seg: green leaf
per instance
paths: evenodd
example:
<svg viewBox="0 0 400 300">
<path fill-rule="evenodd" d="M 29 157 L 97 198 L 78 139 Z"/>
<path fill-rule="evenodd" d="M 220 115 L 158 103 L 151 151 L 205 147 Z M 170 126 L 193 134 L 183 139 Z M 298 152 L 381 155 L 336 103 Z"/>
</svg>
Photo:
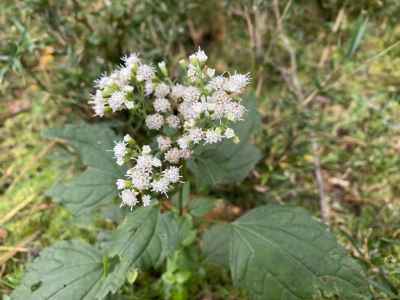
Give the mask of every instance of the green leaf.
<svg viewBox="0 0 400 300">
<path fill-rule="evenodd" d="M 192 159 L 188 161 L 188 167 L 195 176 L 198 185 L 202 187 L 213 186 L 218 184 L 240 182 L 245 178 L 255 165 L 261 159 L 261 153 L 254 145 L 250 144 L 251 135 L 260 127 L 260 117 L 257 111 L 255 96 L 251 95 L 245 103 L 248 110 L 245 116 L 245 120 L 237 123 L 233 128 L 240 139 L 240 143 L 236 144 L 229 140 L 219 144 L 213 145 L 201 146 L 196 149 Z"/>
<path fill-rule="evenodd" d="M 202 197 L 197 197 L 192 199 L 189 203 L 188 207 L 190 214 L 196 217 L 201 217 L 210 212 L 215 207 L 216 199 L 212 198 Z"/>
<path fill-rule="evenodd" d="M 16 300 L 40 300 L 44 299 L 53 300 L 69 300 L 73 299 L 86 300 L 103 299 L 110 292 L 114 292 L 124 283 L 125 279 L 121 277 L 114 288 L 106 284 L 111 275 L 107 276 L 104 273 L 102 253 L 94 247 L 86 243 L 76 240 L 73 241 L 62 241 L 57 243 L 53 246 L 43 250 L 38 258 L 28 266 L 28 270 L 23 279 L 21 284 L 11 295 L 11 299 Z M 105 295 L 98 294 L 101 289 Z"/>
<path fill-rule="evenodd" d="M 359 48 L 366 31 L 368 23 L 368 17 L 366 17 L 360 16 L 356 24 L 356 29 L 354 30 L 347 54 L 347 58 L 351 58 L 358 49 Z"/>
<path fill-rule="evenodd" d="M 229 268 L 229 249 L 231 237 L 231 226 L 222 224 L 217 224 L 212 227 L 208 230 L 205 233 L 202 240 L 202 249 L 205 256 L 206 262 L 213 264 L 219 265 L 223 267 Z"/>
<path fill-rule="evenodd" d="M 110 205 L 112 200 L 116 197 L 118 192 L 115 185 L 116 179 L 124 177 L 124 170 L 115 163 L 113 158 L 112 150 L 115 140 L 120 139 L 110 128 L 101 124 L 94 125 L 82 124 L 80 125 L 68 125 L 64 128 L 60 129 L 50 129 L 44 132 L 43 136 L 47 138 L 64 140 L 71 144 L 77 151 L 80 155 L 82 162 L 88 167 L 84 173 L 69 182 L 57 184 L 50 189 L 47 194 L 66 207 L 77 217 L 85 216 L 102 207 Z"/>
<path fill-rule="evenodd" d="M 205 249 L 215 249 L 213 257 L 223 257 L 223 253 L 227 254 L 223 248 L 219 249 L 217 243 L 212 240 L 231 232 L 230 238 L 229 257 L 231 274 L 235 285 L 246 289 L 253 300 L 257 299 L 279 300 L 283 299 L 304 300 L 317 299 L 328 297 L 344 300 L 367 299 L 368 293 L 368 286 L 362 270 L 356 261 L 348 256 L 345 251 L 328 231 L 326 227 L 312 218 L 304 209 L 272 205 L 256 208 L 229 225 L 221 225 L 214 227 L 205 239 L 209 244 Z"/>
</svg>

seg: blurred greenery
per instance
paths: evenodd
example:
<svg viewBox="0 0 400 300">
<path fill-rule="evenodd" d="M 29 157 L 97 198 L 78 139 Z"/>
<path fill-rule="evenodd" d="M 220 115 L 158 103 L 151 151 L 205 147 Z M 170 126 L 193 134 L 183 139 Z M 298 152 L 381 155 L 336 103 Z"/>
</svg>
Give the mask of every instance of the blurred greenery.
<svg viewBox="0 0 400 300">
<path fill-rule="evenodd" d="M 121 56 L 133 50 L 154 61 L 167 60 L 172 71 L 181 58 L 200 46 L 204 48 L 219 72 L 228 68 L 250 73 L 264 127 L 254 139 L 264 156 L 252 173 L 240 186 L 220 186 L 212 195 L 224 200 L 229 219 L 260 203 L 272 202 L 302 205 L 319 218 L 321 197 L 329 201 L 329 219 L 331 227 L 341 242 L 365 267 L 375 299 L 400 299 L 400 122 L 400 3 L 396 0 L 312 0 L 308 1 L 268 0 L 162 0 L 158 1 L 64 0 L 2 0 L 0 5 L 0 185 L 0 294 L 8 294 L 19 282 L 27 263 L 42 249 L 56 240 L 79 236 L 90 241 L 93 233 L 74 224 L 68 213 L 51 202 L 43 193 L 59 178 L 69 176 L 79 168 L 77 160 L 65 146 L 43 140 L 39 135 L 43 129 L 82 119 L 91 122 L 95 121 L 87 104 L 94 79 L 118 63 Z M 140 274 L 133 285 L 126 284 L 120 295 L 121 299 L 164 299 L 166 294 L 196 295 L 195 299 L 246 299 L 241 291 L 233 289 L 226 273 L 212 269 L 201 271 L 185 264 L 184 256 L 171 258 L 166 269 Z M 167 279 L 183 277 L 176 291 L 168 289 Z M 318 171 L 322 179 L 322 189 L 317 177 Z M 126 116 L 122 114 L 118 118 L 123 121 Z"/>
</svg>

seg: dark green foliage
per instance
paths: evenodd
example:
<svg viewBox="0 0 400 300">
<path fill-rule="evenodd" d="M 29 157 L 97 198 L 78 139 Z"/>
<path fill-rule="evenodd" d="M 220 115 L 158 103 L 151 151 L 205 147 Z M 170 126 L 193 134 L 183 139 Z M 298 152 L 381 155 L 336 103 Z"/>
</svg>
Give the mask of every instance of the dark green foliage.
<svg viewBox="0 0 400 300">
<path fill-rule="evenodd" d="M 205 251 L 210 256 L 210 261 L 226 264 L 222 254 L 222 250 L 229 251 L 229 263 L 234 284 L 244 288 L 248 291 L 252 299 L 262 299 L 277 300 L 281 299 L 306 300 L 321 297 L 339 297 L 339 299 L 367 299 L 368 293 L 368 286 L 360 266 L 352 259 L 348 257 L 345 250 L 338 245 L 334 237 L 328 232 L 326 227 L 314 220 L 303 209 L 269 205 L 256 208 L 229 225 L 221 225 L 205 236 Z M 229 236 L 229 248 L 222 245 L 218 247 L 215 241 L 224 239 Z"/>
</svg>

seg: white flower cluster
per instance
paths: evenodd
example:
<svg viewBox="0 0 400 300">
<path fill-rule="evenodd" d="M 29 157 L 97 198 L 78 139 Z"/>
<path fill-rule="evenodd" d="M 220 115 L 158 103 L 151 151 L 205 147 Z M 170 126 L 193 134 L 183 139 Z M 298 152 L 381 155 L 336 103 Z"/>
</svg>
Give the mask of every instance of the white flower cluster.
<svg viewBox="0 0 400 300">
<path fill-rule="evenodd" d="M 219 143 L 225 139 L 231 139 L 237 143 L 238 138 L 230 125 L 243 119 L 246 109 L 241 103 L 240 95 L 251 80 L 248 74 L 216 75 L 216 71 L 205 64 L 208 58 L 204 51 L 200 49 L 195 53 L 189 56 L 189 60 L 182 60 L 180 64 L 184 71 L 184 75 L 179 82 L 168 77 L 168 72 L 164 62 L 159 63 L 157 68 L 143 63 L 136 53 L 123 58 L 123 65 L 109 75 L 104 75 L 96 81 L 96 90 L 90 102 L 96 115 L 102 117 L 108 112 L 115 112 L 123 110 L 130 110 L 140 112 L 147 129 L 154 133 L 157 149 L 152 149 L 148 146 L 139 147 L 130 136 L 126 136 L 123 140 L 116 143 L 114 149 L 114 155 L 118 165 L 126 164 L 130 167 L 126 174 L 126 179 L 119 179 L 116 184 L 121 193 L 122 205 L 133 207 L 141 203 L 144 207 L 151 204 L 151 199 L 160 195 L 166 195 L 181 178 L 180 171 L 183 161 L 191 157 L 194 147 L 201 145 Z"/>
</svg>

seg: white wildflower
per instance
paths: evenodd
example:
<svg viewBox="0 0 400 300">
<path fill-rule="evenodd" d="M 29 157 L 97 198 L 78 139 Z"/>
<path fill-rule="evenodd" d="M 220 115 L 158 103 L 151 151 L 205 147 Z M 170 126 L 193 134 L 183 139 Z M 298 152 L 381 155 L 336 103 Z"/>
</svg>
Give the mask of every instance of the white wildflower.
<svg viewBox="0 0 400 300">
<path fill-rule="evenodd" d="M 153 84 L 151 80 L 147 81 L 145 83 L 145 95 L 148 96 L 152 94 L 153 92 Z"/>
<path fill-rule="evenodd" d="M 140 61 L 139 57 L 136 53 L 132 53 L 128 55 L 123 57 L 122 59 L 127 67 L 131 67 L 136 65 L 140 63 Z"/>
<path fill-rule="evenodd" d="M 177 99 L 182 98 L 185 92 L 185 86 L 181 85 L 182 84 L 178 84 L 174 86 L 173 85 L 170 95 L 173 99 Z"/>
<path fill-rule="evenodd" d="M 205 132 L 205 139 L 204 137 L 205 144 L 214 144 L 220 142 L 222 139 L 221 131 L 217 129 L 210 129 Z"/>
<path fill-rule="evenodd" d="M 191 102 L 197 101 L 199 98 L 201 94 L 198 88 L 197 88 L 193 86 L 189 86 L 184 89 L 183 97 L 184 101 Z"/>
<path fill-rule="evenodd" d="M 192 62 L 196 62 L 197 61 L 202 63 L 203 62 L 207 61 L 207 57 L 208 58 L 204 51 L 199 48 L 197 52 L 189 56 L 189 60 Z"/>
<path fill-rule="evenodd" d="M 231 128 L 227 128 L 224 133 L 224 137 L 228 139 L 234 138 L 236 135 L 235 136 L 235 131 Z"/>
<path fill-rule="evenodd" d="M 242 118 L 245 112 L 246 112 L 246 108 L 242 105 L 236 102 L 230 101 L 232 102 L 229 102 L 225 103 L 225 115 L 228 120 L 236 122 L 237 121 L 242 120 Z"/>
<path fill-rule="evenodd" d="M 166 121 L 169 127 L 176 129 L 180 127 L 180 121 L 179 117 L 178 117 L 175 115 L 169 115 L 166 119 Z"/>
<path fill-rule="evenodd" d="M 181 137 L 177 140 L 177 144 L 178 144 L 180 149 L 187 149 L 189 146 L 189 144 L 191 140 L 189 136 L 187 135 L 185 135 Z"/>
<path fill-rule="evenodd" d="M 133 140 L 131 136 L 128 134 L 126 134 L 123 139 L 124 141 L 128 143 L 129 142 Z"/>
<path fill-rule="evenodd" d="M 151 203 L 151 196 L 149 195 L 143 195 L 142 198 L 142 202 L 144 207 L 146 207 L 150 205 Z"/>
<path fill-rule="evenodd" d="M 138 194 L 130 190 L 123 190 L 120 196 L 122 200 L 121 206 L 127 206 L 131 208 L 131 209 L 138 203 L 136 195 Z"/>
<path fill-rule="evenodd" d="M 108 103 L 113 112 L 115 112 L 121 109 L 122 109 L 122 105 L 124 104 L 125 100 L 125 95 L 123 92 L 119 91 L 115 92 L 114 92 L 108 100 Z"/>
<path fill-rule="evenodd" d="M 194 144 L 198 144 L 203 138 L 204 134 L 201 128 L 194 127 L 196 128 L 191 128 L 189 131 L 189 135 L 190 139 Z"/>
<path fill-rule="evenodd" d="M 166 112 L 170 110 L 171 110 L 171 105 L 167 98 L 158 98 L 154 101 L 153 105 L 156 112 Z"/>
<path fill-rule="evenodd" d="M 165 178 L 171 183 L 177 183 L 180 179 L 181 178 L 180 174 L 180 170 L 178 167 L 172 166 L 163 171 L 164 178 Z"/>
<path fill-rule="evenodd" d="M 164 125 L 164 120 L 163 116 L 157 113 L 155 114 L 149 115 L 147 116 L 145 121 L 146 125 L 149 129 L 153 129 L 158 130 Z"/>
<path fill-rule="evenodd" d="M 167 151 L 170 148 L 172 143 L 170 138 L 169 137 L 159 136 L 157 138 L 158 147 L 162 153 L 163 152 Z"/>
<path fill-rule="evenodd" d="M 98 116 L 102 117 L 104 116 L 105 108 L 105 104 L 104 99 L 100 90 L 97 90 L 95 95 L 92 96 L 92 99 L 89 103 L 92 105 L 95 112 L 95 115 Z"/>
<path fill-rule="evenodd" d="M 96 80 L 95 81 L 95 86 L 100 89 L 103 89 L 111 84 L 112 82 L 111 78 L 107 75 L 106 74 L 102 74 L 101 77 Z"/>
<path fill-rule="evenodd" d="M 158 179 L 160 180 L 155 180 L 151 183 L 151 187 L 152 191 L 159 193 L 166 194 L 168 191 L 170 187 L 169 185 L 170 183 L 167 179 L 162 177 L 162 178 Z"/>
<path fill-rule="evenodd" d="M 153 67 L 149 65 L 143 64 L 138 67 L 137 72 L 136 78 L 139 82 L 151 80 L 155 75 L 155 71 Z"/>
<path fill-rule="evenodd" d="M 142 148 L 142 154 L 150 154 L 151 152 L 152 151 L 150 146 L 148 145 L 144 145 Z"/>
<path fill-rule="evenodd" d="M 223 86 L 224 90 L 228 92 L 234 93 L 238 93 L 242 91 L 249 83 L 250 82 L 250 78 L 249 74 L 234 74 L 229 77 L 225 82 Z"/>
<path fill-rule="evenodd" d="M 130 85 L 126 85 L 122 87 L 122 91 L 126 93 L 129 93 L 134 91 L 134 87 Z"/>
<path fill-rule="evenodd" d="M 139 169 L 134 167 L 127 172 L 128 177 L 131 179 L 132 185 L 134 188 L 140 191 L 144 190 L 149 188 L 150 184 L 150 178 L 149 174 Z"/>
<path fill-rule="evenodd" d="M 206 72 L 207 76 L 211 78 L 215 76 L 215 69 L 211 68 L 207 68 Z"/>
<path fill-rule="evenodd" d="M 126 183 L 125 180 L 121 179 L 117 179 L 116 184 L 118 190 L 121 190 L 125 188 L 126 187 Z"/>
<path fill-rule="evenodd" d="M 152 172 L 153 164 L 153 156 L 151 155 L 145 154 L 141 154 L 143 155 L 139 155 L 136 159 L 136 163 L 135 170 L 139 170 L 143 172 L 148 173 Z"/>
<path fill-rule="evenodd" d="M 121 141 L 116 143 L 113 149 L 115 159 L 116 159 L 118 165 L 123 165 L 124 163 L 124 158 L 127 152 L 126 142 L 125 141 Z"/>
<path fill-rule="evenodd" d="M 207 87 L 210 90 L 222 90 L 226 79 L 222 76 L 220 75 L 215 77 L 211 80 L 208 82 Z"/>
<path fill-rule="evenodd" d="M 170 90 L 169 86 L 168 85 L 164 83 L 160 83 L 156 88 L 155 93 L 156 97 L 159 98 L 164 98 L 169 94 Z"/>
<path fill-rule="evenodd" d="M 170 149 L 165 153 L 165 159 L 169 162 L 173 164 L 177 164 L 179 161 L 181 157 L 181 150 L 176 147 L 174 147 Z"/>
</svg>

